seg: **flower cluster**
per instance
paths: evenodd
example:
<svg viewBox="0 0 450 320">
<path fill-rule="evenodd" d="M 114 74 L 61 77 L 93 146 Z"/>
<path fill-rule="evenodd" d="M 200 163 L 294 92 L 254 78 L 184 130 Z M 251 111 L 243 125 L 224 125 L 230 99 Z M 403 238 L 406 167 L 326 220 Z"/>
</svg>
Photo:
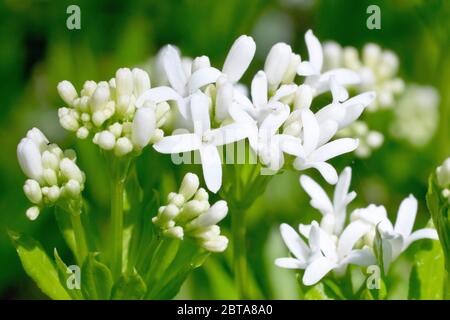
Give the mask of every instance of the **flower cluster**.
<svg viewBox="0 0 450 320">
<path fill-rule="evenodd" d="M 337 132 L 358 119 L 364 109 L 372 103 L 375 98 L 375 92 L 365 92 L 351 98 L 344 86 L 360 84 L 361 78 L 357 73 L 347 69 L 339 68 L 323 72 L 323 53 L 321 44 L 310 30 L 305 36 L 309 59 L 302 61 L 300 55 L 294 53 L 288 44 L 278 43 L 273 46 L 267 56 L 263 70 L 257 72 L 253 78 L 249 91 L 238 82 L 247 69 L 254 55 L 256 47 L 252 37 L 241 36 L 233 44 L 226 58 L 222 70 L 211 67 L 209 59 L 205 56 L 197 57 L 190 63 L 181 57 L 178 51 L 172 46 L 166 46 L 159 55 L 162 68 L 165 72 L 169 85 L 147 90 L 137 100 L 142 102 L 154 99 L 156 89 L 163 95 L 164 99 L 172 101 L 176 104 L 178 112 L 176 118 L 177 129 L 182 128 L 188 130 L 182 133 L 178 130 L 155 144 L 154 148 L 159 152 L 169 154 L 194 151 L 199 151 L 206 185 L 210 191 L 216 192 L 220 189 L 222 182 L 221 157 L 216 147 L 246 139 L 262 164 L 273 171 L 278 171 L 285 163 L 285 155 L 294 157 L 293 166 L 299 170 L 314 168 L 318 170 L 329 183 L 337 183 L 337 172 L 327 161 L 336 156 L 355 150 L 358 144 L 356 139 L 345 138 L 331 141 Z M 314 113 L 310 108 L 315 97 L 330 90 L 333 96 L 333 102 Z M 297 76 L 304 77 L 304 83 L 300 84 L 294 83 Z"/>
<path fill-rule="evenodd" d="M 433 136 L 437 128 L 439 116 L 438 108 L 440 99 L 439 94 L 436 89 L 430 86 L 408 85 L 405 90 L 394 110 L 395 119 L 390 128 L 391 135 L 396 138 L 402 139 L 408 141 L 411 145 L 419 147 L 426 145 Z"/>
<path fill-rule="evenodd" d="M 173 192 L 168 195 L 168 203 L 160 207 L 157 215 L 152 220 L 155 225 L 159 228 L 164 236 L 181 239 L 182 240 L 185 236 L 195 240 L 204 249 L 211 252 L 222 252 L 227 248 L 228 242 L 228 238 L 220 234 L 220 227 L 216 224 L 220 221 L 227 215 L 228 210 L 227 203 L 221 200 L 211 206 L 208 200 L 209 196 L 205 189 L 199 187 L 199 179 L 194 173 L 187 173 L 183 179 L 181 186 L 178 193 Z"/>
<path fill-rule="evenodd" d="M 315 221 L 308 225 L 300 224 L 299 229 L 300 236 L 292 227 L 283 223 L 280 228 L 283 240 L 294 257 L 280 258 L 275 261 L 277 266 L 292 269 L 304 269 L 303 284 L 312 285 L 318 282 L 332 270 L 337 275 L 342 275 L 349 264 L 368 266 L 377 263 L 374 246 L 377 228 L 381 237 L 383 256 L 383 266 L 386 271 L 392 262 L 416 240 L 425 238 L 438 239 L 436 230 L 428 228 L 412 231 L 417 211 L 417 200 L 411 195 L 403 200 L 398 211 L 395 225 L 390 222 L 385 207 L 372 204 L 365 208 L 355 209 L 347 218 L 347 206 L 356 196 L 355 192 L 349 192 L 351 177 L 351 170 L 348 166 L 341 174 L 335 189 L 332 202 L 321 187 L 309 177 L 304 175 L 300 177 L 300 183 L 311 198 L 311 205 L 323 215 L 320 224 Z"/>
<path fill-rule="evenodd" d="M 17 149 L 17 155 L 20 167 L 24 173 L 28 178 L 25 182 L 23 189 L 26 196 L 34 205 L 26 211 L 27 217 L 31 220 L 35 220 L 38 216 L 42 207 L 54 205 L 58 203 L 67 202 L 74 200 L 79 201 L 81 192 L 84 188 L 85 176 L 76 164 L 76 156 L 74 151 L 69 149 L 64 151 L 57 145 L 49 142 L 45 135 L 38 128 L 33 128 L 27 132 L 26 136 L 19 143 Z"/>
<path fill-rule="evenodd" d="M 139 151 L 147 145 L 161 139 L 164 133 L 160 128 L 168 120 L 170 107 L 166 101 L 157 100 L 150 100 L 143 104 L 137 106 L 137 100 L 139 96 L 150 88 L 150 82 L 149 75 L 143 70 L 136 68 L 132 70 L 125 68 L 117 70 L 115 77 L 108 81 L 101 81 L 97 83 L 93 81 L 85 81 L 79 96 L 73 85 L 68 81 L 63 81 L 58 84 L 58 92 L 68 107 L 63 107 L 58 110 L 59 121 L 64 129 L 75 132 L 78 138 L 85 139 L 92 133 L 94 143 L 104 150 L 113 150 L 116 156 L 123 156 L 133 151 Z"/>
<path fill-rule="evenodd" d="M 373 43 L 369 43 L 364 46 L 360 57 L 357 49 L 353 47 L 341 47 L 337 42 L 326 42 L 324 45 L 324 60 L 326 69 L 332 69 L 342 67 L 348 68 L 358 73 L 361 77 L 361 81 L 357 88 L 358 91 L 374 90 L 377 94 L 377 99 L 367 109 L 373 111 L 381 109 L 393 107 L 396 97 L 404 91 L 404 83 L 402 79 L 397 77 L 399 64 L 398 59 L 394 52 L 388 50 L 384 50 L 378 45 Z"/>
<path fill-rule="evenodd" d="M 443 189 L 442 192 L 442 196 L 448 200 L 450 204 L 450 158 L 447 158 L 443 163 L 441 166 L 437 167 L 436 172 L 437 182 L 439 186 Z"/>
<path fill-rule="evenodd" d="M 356 121 L 349 126 L 338 132 L 337 136 L 344 137 L 353 137 L 359 139 L 359 145 L 355 151 L 355 155 L 361 158 L 366 158 L 370 156 L 373 150 L 378 149 L 383 144 L 384 138 L 383 134 L 380 131 L 370 130 L 366 122 L 362 121 Z"/>
</svg>

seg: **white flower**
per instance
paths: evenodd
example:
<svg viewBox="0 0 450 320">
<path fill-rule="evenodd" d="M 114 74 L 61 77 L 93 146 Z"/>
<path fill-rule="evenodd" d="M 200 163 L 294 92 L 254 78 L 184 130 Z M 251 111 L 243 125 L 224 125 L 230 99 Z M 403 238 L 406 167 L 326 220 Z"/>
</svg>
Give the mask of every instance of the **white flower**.
<svg viewBox="0 0 450 320">
<path fill-rule="evenodd" d="M 321 134 L 323 133 L 315 116 L 310 110 L 306 109 L 301 110 L 301 119 L 303 127 L 302 148 L 299 152 L 299 154 L 294 163 L 294 167 L 298 170 L 304 170 L 310 168 L 314 168 L 318 170 L 328 183 L 333 184 L 337 183 L 338 177 L 336 171 L 333 166 L 329 165 L 326 161 L 339 155 L 355 150 L 358 145 L 358 141 L 350 138 L 344 138 L 335 140 L 321 145 L 320 142 L 327 141 L 333 136 L 336 131 L 336 127 L 332 128 L 328 139 L 321 139 Z"/>
<path fill-rule="evenodd" d="M 348 69 L 338 68 L 322 73 L 323 61 L 323 51 L 322 46 L 318 39 L 314 35 L 311 30 L 308 30 L 305 35 L 305 42 L 306 42 L 309 59 L 308 61 L 302 61 L 297 68 L 297 72 L 299 75 L 307 77 L 305 83 L 308 84 L 315 89 L 315 94 L 317 95 L 330 89 L 330 80 L 333 76 L 339 86 L 351 85 L 360 83 L 361 80 L 358 74 Z"/>
<path fill-rule="evenodd" d="M 220 189 L 222 181 L 222 172 L 220 155 L 217 146 L 228 144 L 244 139 L 250 134 L 250 129 L 247 125 L 239 123 L 235 123 L 214 129 L 211 128 L 209 110 L 210 98 L 199 91 L 191 96 L 191 110 L 194 129 L 194 133 L 179 134 L 166 137 L 154 145 L 155 150 L 161 153 L 171 154 L 198 150 L 200 154 L 204 178 L 207 186 L 212 192 L 216 192 Z"/>
<path fill-rule="evenodd" d="M 292 269 L 306 269 L 303 278 L 303 283 L 309 286 L 317 283 L 332 270 L 342 273 L 348 264 L 363 265 L 370 265 L 374 263 L 375 259 L 371 250 L 366 247 L 362 249 L 352 249 L 362 235 L 355 234 L 350 230 L 345 229 L 339 239 L 330 235 L 319 227 L 320 226 L 314 220 L 311 225 L 303 228 L 299 232 L 309 240 L 309 245 L 307 245 L 294 229 L 285 224 L 281 225 L 280 229 L 282 237 L 294 258 L 282 258 L 276 259 L 275 264 L 280 267 Z"/>
<path fill-rule="evenodd" d="M 317 208 L 323 216 L 321 223 L 321 228 L 329 233 L 329 234 L 340 235 L 344 227 L 346 221 L 348 204 L 356 197 L 355 191 L 349 192 L 351 177 L 351 167 L 346 167 L 340 175 L 334 191 L 333 200 L 331 201 L 322 187 L 309 177 L 305 175 L 300 176 L 300 183 L 304 190 L 307 192 L 311 199 L 310 203 L 312 207 Z"/>
<path fill-rule="evenodd" d="M 391 223 L 387 216 L 386 209 L 382 206 L 371 205 L 363 209 L 357 209 L 352 213 L 351 218 L 353 221 L 347 228 L 353 227 L 367 234 L 369 243 L 373 243 L 375 235 L 375 228 L 379 229 L 383 242 L 383 256 L 385 269 L 388 269 L 390 263 L 394 260 L 403 252 L 408 248 L 411 243 L 417 240 L 427 238 L 437 240 L 438 236 L 435 229 L 427 228 L 420 229 L 412 232 L 417 212 L 418 204 L 414 196 L 411 195 L 403 200 L 398 210 L 395 225 Z"/>
<path fill-rule="evenodd" d="M 282 83 L 288 83 L 292 82 L 295 76 L 297 67 L 301 60 L 299 55 L 292 53 L 292 49 L 289 45 L 280 42 L 273 45 L 266 58 L 264 67 L 264 71 L 267 75 L 270 90 L 275 90 Z"/>
</svg>

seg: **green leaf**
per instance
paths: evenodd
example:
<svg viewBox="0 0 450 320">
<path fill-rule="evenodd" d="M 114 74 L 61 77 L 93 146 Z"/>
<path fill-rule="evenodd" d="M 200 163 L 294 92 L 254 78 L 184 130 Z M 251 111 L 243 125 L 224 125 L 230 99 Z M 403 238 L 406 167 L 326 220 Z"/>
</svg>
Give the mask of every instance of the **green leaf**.
<svg viewBox="0 0 450 320">
<path fill-rule="evenodd" d="M 109 299 L 113 282 L 111 273 L 107 266 L 100 262 L 95 258 L 98 253 L 89 253 L 88 257 L 86 258 L 82 268 L 81 281 L 81 289 L 85 298 L 93 300 L 102 300 Z"/>
<path fill-rule="evenodd" d="M 141 276 L 136 272 L 127 275 L 126 274 L 122 275 L 118 280 L 114 286 L 112 292 L 111 299 L 116 300 L 136 300 L 141 299 L 146 292 L 147 288 Z"/>
<path fill-rule="evenodd" d="M 9 235 L 15 247 L 25 271 L 34 281 L 41 290 L 52 299 L 59 300 L 68 300 L 70 297 L 60 282 L 56 268 L 40 244 L 40 243 L 28 236 L 10 231 L 9 230 Z"/>
<path fill-rule="evenodd" d="M 413 299 L 438 300 L 443 298 L 443 284 L 445 280 L 444 259 L 442 249 L 438 241 L 428 241 L 424 244 L 427 248 L 416 253 L 414 261 L 414 265 L 410 276 L 409 295 L 409 299 Z"/>
<path fill-rule="evenodd" d="M 363 300 L 385 300 L 387 296 L 387 288 L 385 283 L 382 278 L 381 280 L 380 278 L 380 286 L 377 290 L 377 288 L 369 289 L 366 285 L 367 281 L 363 284 L 364 288 L 361 293 L 360 295 L 360 299 Z"/>
<path fill-rule="evenodd" d="M 60 282 L 64 285 L 66 292 L 70 295 L 72 299 L 77 300 L 82 300 L 83 298 L 80 289 L 75 288 L 71 289 L 67 286 L 67 281 L 70 279 L 68 278 L 74 275 L 60 257 L 58 253 L 56 247 L 54 250 L 54 255 L 59 278 Z"/>
<path fill-rule="evenodd" d="M 334 300 L 334 299 L 323 283 L 319 283 L 315 285 L 305 293 L 304 298 L 306 300 Z"/>
</svg>

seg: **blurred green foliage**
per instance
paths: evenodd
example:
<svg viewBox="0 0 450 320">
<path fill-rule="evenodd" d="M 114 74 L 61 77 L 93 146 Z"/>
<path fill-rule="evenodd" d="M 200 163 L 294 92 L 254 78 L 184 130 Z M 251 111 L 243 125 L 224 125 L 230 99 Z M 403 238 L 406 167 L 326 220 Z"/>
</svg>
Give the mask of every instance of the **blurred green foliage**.
<svg viewBox="0 0 450 320">
<path fill-rule="evenodd" d="M 334 162 L 339 172 L 346 164 L 353 167 L 352 188 L 360 194 L 353 206 L 365 206 L 370 202 L 384 204 L 391 214 L 395 214 L 401 199 L 411 193 L 420 200 L 419 217 L 416 227 L 425 225 L 430 217 L 424 202 L 428 175 L 450 152 L 449 138 L 450 102 L 450 2 L 435 0 L 424 1 L 334 0 L 313 1 L 309 0 L 232 0 L 96 1 L 4 0 L 0 3 L 0 62 L 1 86 L 0 142 L 3 150 L 0 154 L 0 263 L 0 297 L 4 299 L 46 298 L 24 273 L 7 235 L 7 229 L 23 231 L 40 240 L 49 253 L 56 247 L 62 256 L 67 255 L 57 229 L 52 210 L 46 210 L 35 223 L 28 221 L 24 214 L 28 202 L 22 192 L 24 178 L 17 163 L 15 147 L 27 129 L 34 126 L 41 128 L 49 138 L 65 148 L 77 148 L 81 168 L 87 173 L 87 187 L 84 194 L 92 206 L 89 211 L 97 217 L 101 228 L 108 217 L 108 182 L 102 158 L 93 143 L 77 141 L 59 126 L 56 109 L 62 105 L 56 91 L 56 83 L 67 78 L 79 88 L 86 79 L 109 79 L 119 67 L 143 64 L 165 43 L 177 44 L 185 55 L 194 56 L 204 54 L 210 56 L 213 64 L 221 65 L 232 42 L 240 34 L 254 34 L 257 45 L 257 56 L 244 80 L 248 82 L 250 75 L 263 66 L 265 55 L 272 44 L 281 40 L 290 42 L 295 51 L 305 54 L 303 34 L 310 27 L 321 40 L 331 40 L 361 48 L 365 42 L 375 42 L 396 52 L 400 60 L 400 75 L 408 82 L 434 85 L 441 95 L 439 128 L 432 141 L 421 150 L 388 137 L 389 112 L 378 114 L 370 119 L 373 128 L 386 134 L 386 143 L 368 159 L 360 160 L 348 155 Z M 274 267 L 273 260 L 287 252 L 279 237 L 278 226 L 282 221 L 295 225 L 318 217 L 298 183 L 298 173 L 287 172 L 274 178 L 265 193 L 252 208 L 248 216 L 248 252 L 253 274 L 253 291 L 257 298 L 298 298 L 299 291 L 294 273 Z M 231 253 L 228 249 L 224 255 L 213 255 L 202 268 L 194 273 L 183 288 L 179 296 L 185 298 L 232 298 L 236 296 L 231 269 Z M 148 195 L 156 186 L 164 197 L 187 169 L 199 171 L 197 167 L 176 167 L 164 156 L 147 149 L 138 162 L 139 173 Z M 392 268 L 392 297 L 407 298 L 408 271 L 412 268 L 410 252 Z M 366 9 L 372 3 L 381 7 L 382 30 L 367 30 L 366 25 Z M 72 3 L 81 7 L 81 30 L 67 30 L 66 25 L 66 9 Z M 228 216 L 224 226 L 230 225 Z"/>
</svg>

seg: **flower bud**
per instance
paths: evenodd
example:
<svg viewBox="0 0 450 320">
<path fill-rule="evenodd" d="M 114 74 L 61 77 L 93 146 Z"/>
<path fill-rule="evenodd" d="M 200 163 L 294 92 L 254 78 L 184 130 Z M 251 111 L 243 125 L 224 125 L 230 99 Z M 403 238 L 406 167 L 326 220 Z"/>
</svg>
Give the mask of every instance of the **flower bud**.
<svg viewBox="0 0 450 320">
<path fill-rule="evenodd" d="M 191 220 L 194 218 L 198 217 L 201 213 L 205 211 L 203 203 L 197 200 L 193 200 L 189 201 L 184 204 L 180 213 L 177 217 L 177 221 L 181 223 Z"/>
<path fill-rule="evenodd" d="M 200 187 L 194 196 L 194 200 L 203 201 L 208 201 L 209 197 L 209 195 L 205 189 Z"/>
<path fill-rule="evenodd" d="M 133 83 L 133 75 L 129 68 L 121 68 L 116 71 L 116 77 L 115 75 L 116 83 L 116 94 L 118 99 L 121 96 L 128 96 L 132 95 L 134 86 Z"/>
<path fill-rule="evenodd" d="M 198 239 L 205 241 L 211 240 L 217 238 L 220 234 L 220 227 L 216 225 L 211 226 L 197 229 L 192 232 L 191 235 L 192 236 Z"/>
<path fill-rule="evenodd" d="M 45 181 L 48 185 L 55 185 L 58 183 L 57 176 L 55 170 L 48 168 L 49 169 L 44 169 L 43 177 Z"/>
<path fill-rule="evenodd" d="M 209 57 L 205 56 L 199 56 L 201 57 L 197 57 L 193 60 L 191 68 L 192 73 L 193 73 L 198 70 L 204 68 L 209 67 L 211 66 L 210 62 Z"/>
<path fill-rule="evenodd" d="M 224 252 L 228 245 L 228 238 L 224 236 L 220 235 L 222 236 L 219 236 L 214 239 L 206 241 L 202 243 L 202 247 L 207 250 L 211 252 Z"/>
<path fill-rule="evenodd" d="M 197 191 L 199 187 L 199 180 L 198 176 L 192 173 L 187 173 L 184 177 L 179 190 L 179 194 L 183 195 L 185 200 L 189 200 Z"/>
<path fill-rule="evenodd" d="M 47 169 L 51 169 L 55 170 L 59 168 L 59 160 L 57 156 L 49 151 L 45 150 L 42 154 L 42 159 L 41 157 L 43 167 Z"/>
<path fill-rule="evenodd" d="M 25 194 L 30 201 L 31 202 L 35 204 L 39 204 L 42 200 L 42 195 L 41 188 L 39 184 L 36 180 L 31 179 L 27 179 L 25 183 L 23 189 Z"/>
<path fill-rule="evenodd" d="M 20 142 L 17 148 L 17 155 L 20 167 L 26 176 L 35 180 L 41 181 L 43 170 L 42 162 L 41 158 L 41 154 L 37 144 L 29 138 L 23 138 Z"/>
<path fill-rule="evenodd" d="M 184 231 L 182 227 L 178 226 L 175 226 L 167 229 L 163 232 L 165 236 L 167 236 L 173 238 L 183 239 L 184 235 Z"/>
<path fill-rule="evenodd" d="M 134 93 L 135 97 L 139 97 L 142 93 L 148 90 L 151 86 L 150 79 L 148 73 L 143 70 L 138 68 L 134 68 L 132 71 L 134 83 Z"/>
<path fill-rule="evenodd" d="M 98 144 L 102 149 L 106 150 L 110 150 L 114 148 L 115 144 L 115 138 L 113 134 L 109 131 L 105 130 L 95 135 L 94 139 L 94 143 Z"/>
<path fill-rule="evenodd" d="M 108 131 L 109 131 L 116 137 L 114 138 L 119 138 L 121 136 L 122 132 L 122 126 L 119 122 L 115 122 L 115 123 L 111 125 L 108 127 Z"/>
<path fill-rule="evenodd" d="M 73 198 L 74 198 L 78 197 L 81 191 L 81 187 L 80 183 L 77 180 L 71 179 L 64 185 L 64 191 L 68 197 Z"/>
<path fill-rule="evenodd" d="M 291 54 L 289 64 L 285 73 L 283 76 L 282 81 L 283 84 L 291 84 L 294 80 L 295 77 L 297 73 L 297 68 L 301 61 L 300 55 L 292 53 Z"/>
<path fill-rule="evenodd" d="M 367 136 L 366 141 L 367 145 L 372 148 L 377 148 L 381 146 L 383 144 L 384 138 L 383 134 L 379 132 L 375 131 L 371 131 Z"/>
<path fill-rule="evenodd" d="M 447 158 L 443 163 L 443 164 L 436 169 L 437 181 L 440 187 L 445 188 L 449 186 L 450 186 L 450 158 Z"/>
<path fill-rule="evenodd" d="M 83 86 L 83 90 L 82 88 L 81 93 L 82 96 L 86 96 L 88 97 L 92 96 L 97 87 L 97 85 L 95 81 L 89 80 L 87 82 L 86 80 Z"/>
<path fill-rule="evenodd" d="M 221 76 L 217 81 L 216 85 L 217 89 L 216 100 L 215 113 L 215 117 L 216 121 L 220 122 L 226 119 L 228 115 L 228 111 L 233 101 L 233 84 L 227 80 L 226 76 Z"/>
<path fill-rule="evenodd" d="M 164 224 L 169 221 L 174 219 L 179 213 L 180 212 L 179 208 L 175 205 L 174 204 L 170 204 L 166 206 L 164 206 L 162 211 L 158 216 L 158 223 L 163 224 Z"/>
<path fill-rule="evenodd" d="M 133 146 L 130 140 L 126 137 L 122 137 L 118 139 L 117 140 L 114 149 L 115 155 L 117 156 L 121 156 L 125 155 L 129 153 L 133 150 Z"/>
<path fill-rule="evenodd" d="M 54 186 L 49 187 L 47 195 L 47 198 L 52 202 L 56 202 L 59 198 L 60 194 L 60 190 L 58 186 L 54 185 Z"/>
<path fill-rule="evenodd" d="M 26 215 L 28 219 L 32 221 L 36 220 L 40 213 L 40 211 L 39 207 L 35 206 L 31 207 L 26 210 Z"/>
<path fill-rule="evenodd" d="M 47 146 L 49 142 L 47 138 L 42 132 L 42 131 L 37 128 L 31 128 L 27 133 L 26 137 L 34 141 L 35 143 L 38 147 L 42 153 Z"/>
<path fill-rule="evenodd" d="M 74 99 L 78 97 L 76 90 L 72 84 L 72 83 L 66 80 L 65 80 L 57 84 L 57 89 L 60 96 L 67 105 L 71 106 Z"/>
<path fill-rule="evenodd" d="M 294 103 L 294 107 L 297 109 L 309 109 L 311 105 L 313 98 L 312 89 L 309 85 L 303 84 L 298 87 L 298 88 L 295 94 Z"/>
<path fill-rule="evenodd" d="M 323 45 L 324 62 L 325 60 L 327 70 L 339 68 L 341 65 L 342 53 L 342 49 L 340 45 L 338 43 L 334 42 L 328 42 Z"/>
<path fill-rule="evenodd" d="M 364 46 L 362 54 L 362 58 L 364 65 L 366 65 L 372 68 L 376 67 L 378 63 L 381 56 L 381 49 L 378 45 L 373 43 L 369 43 Z"/>
<path fill-rule="evenodd" d="M 227 203 L 221 199 L 213 205 L 208 211 L 203 213 L 198 217 L 192 221 L 187 225 L 189 229 L 193 229 L 203 227 L 207 227 L 215 224 L 222 220 L 226 215 L 228 211 Z"/>
<path fill-rule="evenodd" d="M 256 45 L 252 37 L 242 35 L 234 42 L 226 58 L 222 69 L 223 73 L 227 75 L 229 81 L 233 83 L 238 82 L 250 64 L 254 56 L 256 49 Z"/>
<path fill-rule="evenodd" d="M 82 139 L 83 139 L 87 138 L 89 134 L 89 130 L 85 127 L 81 127 L 77 130 L 76 134 L 77 138 Z"/>
<path fill-rule="evenodd" d="M 358 51 L 353 47 L 345 47 L 343 50 L 343 61 L 345 66 L 353 70 L 358 70 L 361 66 L 358 54 Z"/>
<path fill-rule="evenodd" d="M 150 107 L 141 107 L 136 111 L 132 124 L 132 141 L 134 145 L 141 149 L 145 147 L 149 142 L 154 132 L 156 126 L 156 122 L 155 113 L 154 109 Z"/>
<path fill-rule="evenodd" d="M 101 85 L 99 84 L 96 88 L 90 100 L 91 110 L 94 114 L 97 111 L 99 111 L 105 107 L 110 98 L 110 94 L 109 87 L 106 85 Z"/>
<path fill-rule="evenodd" d="M 84 177 L 83 174 L 76 164 L 71 160 L 67 158 L 63 158 L 60 163 L 60 168 L 62 175 L 68 179 L 73 179 L 81 183 L 85 182 L 84 181 Z"/>
<path fill-rule="evenodd" d="M 69 131 L 77 131 L 79 127 L 79 124 L 77 120 L 74 116 L 73 114 L 67 114 L 60 117 L 59 120 L 60 123 L 63 128 Z"/>
<path fill-rule="evenodd" d="M 290 63 L 290 59 L 292 51 L 290 46 L 282 42 L 274 44 L 268 54 L 265 63 L 264 68 L 270 88 L 273 89 L 277 87 L 281 82 L 288 68 Z"/>
</svg>

